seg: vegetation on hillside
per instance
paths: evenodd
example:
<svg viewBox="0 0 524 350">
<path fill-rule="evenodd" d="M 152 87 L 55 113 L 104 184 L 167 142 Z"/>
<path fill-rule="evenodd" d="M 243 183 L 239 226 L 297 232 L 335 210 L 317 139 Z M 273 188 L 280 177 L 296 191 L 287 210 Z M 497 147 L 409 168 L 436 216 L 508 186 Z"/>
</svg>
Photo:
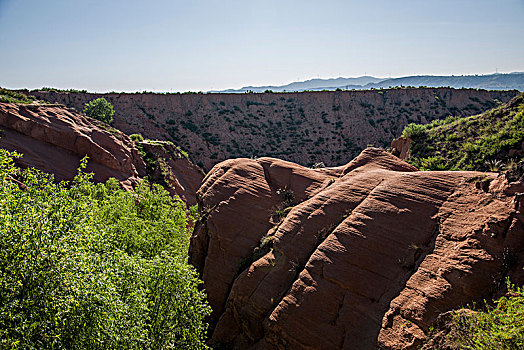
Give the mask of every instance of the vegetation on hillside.
<svg viewBox="0 0 524 350">
<path fill-rule="evenodd" d="M 463 309 L 452 312 L 449 319 L 438 327 L 431 330 L 425 348 L 452 349 L 524 349 L 524 288 L 515 287 L 508 283 L 508 294 L 494 301 L 494 305 L 486 305 L 483 309 L 477 310 Z"/>
<path fill-rule="evenodd" d="M 0 149 L 0 348 L 13 349 L 39 348 L 60 349 L 121 349 L 125 348 L 158 349 L 170 348 L 183 349 L 205 348 L 204 341 L 206 330 L 204 319 L 210 312 L 203 292 L 198 290 L 199 281 L 196 272 L 187 262 L 189 229 L 194 219 L 180 200 L 171 198 L 159 185 L 151 186 L 145 182 L 140 183 L 134 192 L 123 191 L 115 179 L 103 184 L 90 183 L 91 174 L 83 173 L 86 163 L 84 159 L 78 174 L 71 183 L 54 183 L 53 176 L 32 169 L 21 170 L 14 166 L 13 158 L 21 155 Z"/>
<path fill-rule="evenodd" d="M 426 123 L 452 115 L 472 115 L 496 106 L 496 99 L 506 102 L 517 92 L 458 90 L 443 88 L 425 88 L 417 89 L 400 88 L 380 90 L 302 93 L 224 94 L 209 94 L 198 96 L 191 94 L 176 96 L 169 94 L 143 94 L 144 98 L 130 94 L 102 94 L 63 92 L 31 91 L 37 97 L 81 110 L 87 102 L 99 97 L 105 97 L 120 113 L 119 125 L 126 125 L 126 133 L 142 132 L 145 137 L 172 141 L 190 153 L 192 158 L 199 166 L 208 169 L 219 161 L 229 158 L 270 156 L 309 166 L 322 162 L 327 166 L 344 165 L 360 153 L 367 145 L 387 147 L 393 138 L 400 136 L 401 130 L 409 123 Z"/>
<path fill-rule="evenodd" d="M 518 166 L 518 162 L 522 160 L 522 155 L 510 155 L 510 149 L 521 150 L 524 139 L 524 94 L 520 94 L 507 104 L 502 105 L 484 113 L 464 118 L 456 117 L 449 117 L 444 120 L 436 120 L 426 125 L 410 124 L 404 129 L 402 136 L 412 138 L 410 162 L 422 170 L 468 170 L 491 171 L 510 170 Z"/>
<path fill-rule="evenodd" d="M 98 98 L 87 103 L 86 103 L 83 111 L 88 117 L 93 118 L 108 124 L 111 124 L 113 121 L 114 110 L 112 105 L 104 98 Z"/>
<path fill-rule="evenodd" d="M 47 87 L 43 87 L 35 91 L 41 91 L 56 92 L 61 92 L 70 93 L 68 92 L 75 93 L 87 93 L 88 91 L 84 89 L 80 90 L 74 89 L 62 89 Z M 34 91 L 36 90 L 32 90 Z"/>
<path fill-rule="evenodd" d="M 427 125 L 409 124 L 403 131 L 402 136 L 412 139 L 410 162 L 422 170 L 454 170 L 505 171 L 506 177 L 512 181 L 521 179 L 524 172 L 524 163 L 522 157 L 524 142 L 524 94 L 520 94 L 508 103 L 497 107 L 484 113 L 464 118 L 450 117 L 444 120 L 437 120 Z M 493 306 L 487 304 L 481 309 L 472 310 L 466 309 L 454 311 L 443 325 L 441 321 L 435 329 L 431 330 L 428 340 L 423 348 L 456 349 L 522 349 L 524 345 L 524 288 L 511 286 L 508 281 L 508 291 L 507 295 L 492 302 Z M 512 149 L 516 150 L 511 154 Z"/>
<path fill-rule="evenodd" d="M 33 103 L 36 99 L 32 96 L 26 96 L 25 94 L 15 91 L 2 88 L 0 88 L 0 102 L 10 103 L 27 104 Z"/>
</svg>

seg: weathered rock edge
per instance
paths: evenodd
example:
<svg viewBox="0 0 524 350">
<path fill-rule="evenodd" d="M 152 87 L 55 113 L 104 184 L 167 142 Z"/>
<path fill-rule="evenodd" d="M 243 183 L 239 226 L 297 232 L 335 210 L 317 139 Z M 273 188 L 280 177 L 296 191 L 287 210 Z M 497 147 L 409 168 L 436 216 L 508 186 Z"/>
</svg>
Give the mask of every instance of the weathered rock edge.
<svg viewBox="0 0 524 350">
<path fill-rule="evenodd" d="M 23 157 L 15 161 L 22 167 L 33 167 L 45 172 L 54 174 L 56 180 L 72 180 L 76 174 L 81 159 L 85 156 L 89 157 L 87 171 L 94 173 L 93 181 L 102 183 L 111 177 L 117 178 L 126 189 L 132 188 L 139 179 L 147 175 L 163 184 L 172 195 L 178 195 L 189 205 L 195 204 L 195 194 L 204 176 L 201 170 L 180 154 L 174 146 L 168 143 L 144 141 L 141 146 L 156 165 L 157 174 L 150 174 L 150 164 L 146 164 L 135 144 L 127 135 L 99 121 L 87 118 L 78 112 L 59 105 L 43 105 L 39 104 L 23 105 L 11 103 L 0 103 L 0 147 L 22 153 Z"/>
<path fill-rule="evenodd" d="M 201 274 L 213 310 L 211 344 L 237 349 L 413 349 L 424 340 L 429 328 L 441 313 L 487 297 L 499 288 L 504 276 L 509 275 L 518 283 L 523 282 L 524 220 L 522 195 L 507 190 L 508 184 L 494 173 L 464 172 L 422 172 L 382 150 L 369 148 L 346 166 L 336 168 L 312 169 L 271 158 L 229 160 L 216 165 L 208 174 L 197 194 L 202 217 L 195 229 L 190 248 L 190 260 Z"/>
</svg>

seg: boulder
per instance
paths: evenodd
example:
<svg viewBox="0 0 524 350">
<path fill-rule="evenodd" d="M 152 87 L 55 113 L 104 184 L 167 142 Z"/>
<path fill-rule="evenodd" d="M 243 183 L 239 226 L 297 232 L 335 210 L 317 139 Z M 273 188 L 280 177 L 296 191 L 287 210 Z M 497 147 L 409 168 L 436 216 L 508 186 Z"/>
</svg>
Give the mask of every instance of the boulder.
<svg viewBox="0 0 524 350">
<path fill-rule="evenodd" d="M 410 146 L 412 142 L 413 141 L 409 138 L 405 138 L 401 137 L 400 138 L 393 140 L 391 146 L 391 153 L 396 156 L 402 160 L 407 160 L 405 159 L 409 158 Z"/>
</svg>

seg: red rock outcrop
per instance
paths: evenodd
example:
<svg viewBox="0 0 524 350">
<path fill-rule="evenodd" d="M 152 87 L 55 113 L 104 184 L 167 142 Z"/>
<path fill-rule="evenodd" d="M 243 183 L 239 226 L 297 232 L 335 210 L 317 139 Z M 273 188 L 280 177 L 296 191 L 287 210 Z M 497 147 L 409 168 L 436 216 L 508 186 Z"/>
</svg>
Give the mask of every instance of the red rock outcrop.
<svg viewBox="0 0 524 350">
<path fill-rule="evenodd" d="M 405 160 L 409 158 L 410 152 L 410 147 L 412 142 L 413 141 L 409 138 L 400 137 L 400 138 L 393 140 L 391 146 L 391 153 L 396 156 L 402 160 Z"/>
<path fill-rule="evenodd" d="M 195 194 L 204 176 L 201 170 L 189 161 L 173 144 L 164 142 L 145 141 L 141 144 L 146 153 L 151 155 L 147 166 L 135 144 L 127 135 L 96 120 L 89 119 L 73 110 L 57 105 L 22 105 L 7 103 L 0 103 L 0 148 L 21 152 L 24 156 L 16 161 L 21 167 L 33 167 L 45 172 L 52 173 L 57 180 L 72 180 L 76 174 L 81 159 L 85 156 L 89 157 L 87 171 L 94 173 L 93 181 L 102 182 L 113 176 L 129 189 L 141 178 L 147 175 L 162 183 L 172 195 L 177 194 L 189 205 L 195 204 Z"/>
<path fill-rule="evenodd" d="M 369 148 L 347 165 L 335 168 L 311 169 L 272 158 L 228 160 L 217 165 L 209 172 L 197 194 L 202 217 L 195 229 L 190 248 L 190 259 L 201 274 L 213 310 L 211 344 L 241 349 L 415 349 L 425 338 L 429 328 L 441 313 L 487 297 L 499 287 L 498 283 L 508 274 L 522 284 L 522 268 L 524 264 L 524 220 L 522 195 L 506 192 L 507 182 L 493 173 L 465 172 L 422 172 L 382 150 Z"/>
<path fill-rule="evenodd" d="M 29 93 L 40 99 L 69 106 L 81 112 L 86 103 L 99 97 L 105 97 L 115 108 L 115 127 L 128 134 L 140 133 L 146 138 L 172 141 L 188 152 L 193 160 L 207 170 L 219 162 L 230 158 L 271 156 L 305 165 L 322 162 L 329 166 L 344 165 L 370 144 L 383 147 L 389 147 L 391 140 L 399 136 L 409 122 L 424 123 L 452 116 L 468 116 L 482 112 L 496 105 L 496 101 L 506 102 L 517 95 L 518 91 L 492 91 L 469 89 L 432 88 L 399 88 L 393 89 L 358 91 L 335 91 L 291 93 L 227 94 L 222 93 L 202 94 L 109 93 L 105 94 L 74 92 L 33 91 Z"/>
<path fill-rule="evenodd" d="M 85 156 L 89 157 L 87 171 L 94 171 L 94 181 L 105 181 L 110 177 L 114 177 L 122 182 L 126 186 L 130 186 L 145 174 L 146 168 L 144 163 L 132 141 L 125 135 L 115 130 L 111 132 L 105 129 L 101 123 L 89 120 L 79 113 L 61 106 L 51 105 L 22 105 L 7 103 L 0 103 L 0 127 L 3 131 L 0 140 L 0 147 L 10 150 L 15 150 L 25 155 L 17 161 L 22 166 L 33 167 L 46 172 L 54 174 L 57 180 L 70 180 L 76 175 L 80 159 Z"/>
</svg>

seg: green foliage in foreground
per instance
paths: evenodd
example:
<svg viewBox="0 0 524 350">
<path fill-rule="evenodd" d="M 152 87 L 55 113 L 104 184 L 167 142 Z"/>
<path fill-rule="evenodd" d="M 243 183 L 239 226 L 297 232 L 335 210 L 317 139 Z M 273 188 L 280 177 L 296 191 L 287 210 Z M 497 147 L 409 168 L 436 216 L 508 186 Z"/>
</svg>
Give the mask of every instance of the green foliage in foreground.
<svg viewBox="0 0 524 350">
<path fill-rule="evenodd" d="M 200 282 L 195 271 L 187 262 L 189 233 L 187 227 L 192 219 L 181 200 L 171 198 L 159 185 L 151 187 L 143 181 L 133 193 L 122 190 L 114 178 L 103 185 L 90 182 L 91 175 L 81 171 L 70 185 L 53 183 L 53 176 L 31 169 L 22 171 L 13 165 L 13 157 L 20 156 L 0 149 L 0 349 L 166 349 L 195 349 L 204 348 L 206 325 L 202 320 L 211 312 L 203 293 L 197 289 Z"/>
<path fill-rule="evenodd" d="M 509 168 L 521 159 L 511 159 L 508 154 L 510 149 L 520 149 L 524 138 L 524 94 L 521 94 L 507 104 L 503 105 L 481 114 L 465 118 L 449 117 L 444 120 L 438 120 L 426 125 L 409 124 L 404 130 L 402 135 L 413 139 L 410 162 L 422 170 L 463 170 L 494 171 L 501 170 L 505 166 Z"/>
<path fill-rule="evenodd" d="M 453 313 L 447 331 L 434 330 L 430 337 L 436 347 L 441 348 L 446 344 L 446 348 L 455 349 L 524 349 L 524 288 L 516 288 L 508 284 L 509 295 L 496 300 L 494 306 L 489 306 L 483 311 L 476 311 L 458 310 Z"/>
<path fill-rule="evenodd" d="M 33 102 L 34 102 L 35 98 L 31 96 L 26 96 L 25 94 L 18 92 L 2 88 L 0 88 L 0 102 L 12 103 L 25 104 L 29 104 Z"/>
<path fill-rule="evenodd" d="M 104 98 L 98 98 L 85 104 L 84 112 L 88 117 L 96 119 L 108 124 L 111 124 L 113 121 L 114 110 L 112 105 Z"/>
</svg>

